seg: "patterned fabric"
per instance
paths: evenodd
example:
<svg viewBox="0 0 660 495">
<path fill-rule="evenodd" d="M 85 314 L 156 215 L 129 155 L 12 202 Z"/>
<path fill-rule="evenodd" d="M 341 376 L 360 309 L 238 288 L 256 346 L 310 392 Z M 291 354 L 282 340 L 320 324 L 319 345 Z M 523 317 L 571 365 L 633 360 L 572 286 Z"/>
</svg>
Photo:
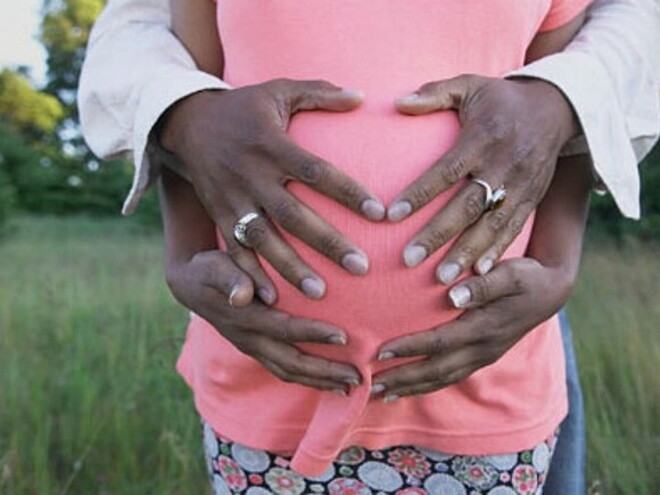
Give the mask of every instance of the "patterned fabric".
<svg viewBox="0 0 660 495">
<path fill-rule="evenodd" d="M 490 456 L 457 456 L 409 446 L 399 446 L 381 450 L 369 450 L 355 446 L 343 451 L 324 474 L 315 478 L 307 478 L 289 469 L 289 458 L 246 447 L 215 434 L 207 424 L 203 424 L 205 454 L 214 495 L 242 494 L 247 495 L 312 495 L 316 494 L 351 495 L 540 495 L 542 490 L 557 438 L 557 433 L 533 449 L 511 454 Z"/>
</svg>

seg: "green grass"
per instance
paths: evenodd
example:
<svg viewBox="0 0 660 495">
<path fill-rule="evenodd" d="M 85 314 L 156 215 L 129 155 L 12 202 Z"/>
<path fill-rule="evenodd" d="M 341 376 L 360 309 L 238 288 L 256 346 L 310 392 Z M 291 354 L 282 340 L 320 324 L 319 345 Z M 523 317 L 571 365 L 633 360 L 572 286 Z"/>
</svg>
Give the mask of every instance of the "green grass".
<svg viewBox="0 0 660 495">
<path fill-rule="evenodd" d="M 206 480 L 199 438 L 199 428 L 189 393 L 173 369 L 187 316 L 170 298 L 162 278 L 160 236 L 143 231 L 127 220 L 28 218 L 18 219 L 16 233 L 0 241 L 0 494 L 193 494 L 206 492 Z M 588 248 L 576 296 L 569 306 L 586 395 L 589 433 L 589 480 L 595 484 L 594 493 L 642 495 L 660 493 L 660 374 L 656 369 L 660 361 L 660 259 L 657 248 L 632 244 L 621 250 L 601 243 Z"/>
</svg>

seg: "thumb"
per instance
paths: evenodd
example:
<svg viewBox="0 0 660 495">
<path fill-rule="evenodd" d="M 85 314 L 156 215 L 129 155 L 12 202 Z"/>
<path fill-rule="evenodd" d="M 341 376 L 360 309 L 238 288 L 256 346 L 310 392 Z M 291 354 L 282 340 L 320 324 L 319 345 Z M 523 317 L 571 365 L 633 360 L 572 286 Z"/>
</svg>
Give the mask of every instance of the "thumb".
<svg viewBox="0 0 660 495">
<path fill-rule="evenodd" d="M 479 76 L 466 75 L 462 75 L 453 78 L 444 80 L 427 83 L 422 86 L 414 93 L 396 100 L 395 105 L 398 111 L 405 114 L 414 115 L 419 115 L 429 113 L 436 111 L 453 109 L 458 110 L 470 94 L 474 86 L 473 81 Z"/>
<path fill-rule="evenodd" d="M 339 112 L 343 112 L 353 110 L 361 104 L 364 98 L 364 93 L 358 90 L 353 90 L 340 88 L 326 81 L 287 81 L 288 85 L 287 91 L 290 102 L 291 113 L 307 110 L 322 110 Z"/>
<path fill-rule="evenodd" d="M 498 264 L 490 271 L 484 275 L 470 277 L 463 280 L 450 289 L 448 294 L 450 301 L 454 307 L 461 309 L 467 309 L 479 307 L 505 297 L 518 294 L 520 289 L 519 286 L 516 267 L 516 260 L 510 260 Z"/>
<path fill-rule="evenodd" d="M 202 276 L 203 284 L 220 292 L 226 296 L 229 304 L 234 307 L 242 307 L 246 306 L 252 302 L 254 295 L 254 285 L 251 279 L 244 271 L 240 269 L 226 253 L 219 251 L 209 251 L 195 255 L 193 262 L 198 262 L 201 270 L 203 271 Z"/>
</svg>

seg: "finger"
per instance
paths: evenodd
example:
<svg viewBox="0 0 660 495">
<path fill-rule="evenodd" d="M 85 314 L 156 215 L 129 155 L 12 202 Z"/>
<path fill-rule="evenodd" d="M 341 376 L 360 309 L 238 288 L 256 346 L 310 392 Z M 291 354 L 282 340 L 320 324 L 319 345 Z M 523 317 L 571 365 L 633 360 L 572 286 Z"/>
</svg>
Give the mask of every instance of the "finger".
<svg viewBox="0 0 660 495">
<path fill-rule="evenodd" d="M 234 237 L 234 225 L 228 221 L 228 215 L 219 220 L 221 231 L 227 240 L 227 247 L 239 265 L 257 273 L 260 281 L 267 284 L 262 287 L 269 297 L 271 292 L 275 293 L 275 288 L 263 272 L 254 253 L 258 253 L 265 258 L 282 277 L 307 296 L 313 299 L 320 299 L 325 295 L 326 285 L 322 278 L 304 262 L 284 239 L 264 215 L 260 214 L 245 225 L 245 235 L 250 249 L 246 248 L 236 241 Z M 229 197 L 232 202 L 232 208 L 235 212 L 232 216 L 237 219 L 242 218 L 248 213 L 260 211 L 252 205 L 244 196 L 238 197 Z"/>
<path fill-rule="evenodd" d="M 456 144 L 419 177 L 402 191 L 389 206 L 387 212 L 388 220 L 393 222 L 400 221 L 424 206 L 441 193 L 445 191 L 482 165 L 483 159 L 487 152 L 487 139 L 478 129 L 465 127 L 459 136 Z"/>
<path fill-rule="evenodd" d="M 290 233 L 304 242 L 354 275 L 363 275 L 367 273 L 369 265 L 367 255 L 351 243 L 335 228 L 286 190 L 276 195 L 272 204 L 265 206 L 268 212 L 275 222 Z"/>
<path fill-rule="evenodd" d="M 378 361 L 386 361 L 394 358 L 439 355 L 445 355 L 468 344 L 469 334 L 465 332 L 461 320 L 457 320 L 426 331 L 416 333 L 395 339 L 383 345 L 379 352 L 378 357 Z"/>
<path fill-rule="evenodd" d="M 277 290 L 273 283 L 263 269 L 255 253 L 252 249 L 248 249 L 239 244 L 234 238 L 233 233 L 233 226 L 230 221 L 230 216 L 225 214 L 216 220 L 216 223 L 225 243 L 227 253 L 236 265 L 246 273 L 252 279 L 254 290 L 261 300 L 263 302 L 268 305 L 273 305 L 277 300 Z"/>
<path fill-rule="evenodd" d="M 327 390 L 337 389 L 359 384 L 362 378 L 354 367 L 344 363 L 335 362 L 322 358 L 303 353 L 291 345 L 278 342 L 268 342 L 264 340 L 261 344 L 261 351 L 256 354 L 262 362 L 266 361 L 274 367 L 273 372 L 282 380 L 288 382 L 294 382 Z"/>
<path fill-rule="evenodd" d="M 473 85 L 479 76 L 466 75 L 462 75 L 450 79 L 428 83 L 419 88 L 416 92 L 395 101 L 396 109 L 402 113 L 413 115 L 419 115 L 441 110 L 455 109 L 459 109 L 463 101 L 469 94 Z"/>
<path fill-rule="evenodd" d="M 438 249 L 480 218 L 486 209 L 486 193 L 484 187 L 474 182 L 470 182 L 459 191 L 453 197 L 412 240 L 404 250 L 404 263 L 409 267 L 417 266 Z M 462 266 L 458 264 L 444 264 L 439 267 L 437 274 L 438 280 L 445 284 L 450 283 L 458 277 L 462 270 Z M 484 180 L 490 183 L 500 183 L 498 178 L 488 175 Z"/>
<path fill-rule="evenodd" d="M 343 112 L 352 110 L 359 106 L 364 100 L 364 93 L 358 90 L 344 89 L 336 86 L 326 81 L 311 81 L 279 80 L 274 83 L 279 84 L 288 99 L 291 114 L 301 111 L 314 110 L 319 110 Z"/>
<path fill-rule="evenodd" d="M 254 286 L 252 281 L 248 275 L 238 266 L 233 261 L 227 254 L 220 251 L 209 251 L 196 254 L 191 261 L 192 265 L 201 271 L 199 278 L 200 282 L 226 295 L 229 305 L 235 307 L 243 307 L 252 302 L 254 293 Z"/>
<path fill-rule="evenodd" d="M 457 308 L 464 309 L 474 308 L 488 304 L 505 297 L 520 294 L 521 290 L 521 284 L 518 276 L 512 261 L 506 261 L 495 266 L 493 270 L 483 275 L 471 277 L 464 280 L 450 289 L 448 296 L 453 306 Z"/>
<path fill-rule="evenodd" d="M 384 402 L 392 402 L 402 397 L 432 393 L 446 387 L 462 381 L 479 368 L 473 364 L 463 365 L 464 361 L 470 361 L 470 357 L 457 354 L 454 359 L 441 362 L 430 360 L 400 366 L 387 371 L 374 377 L 372 391 L 382 395 Z M 469 354 L 467 351 L 461 354 Z"/>
<path fill-rule="evenodd" d="M 276 363 L 267 359 L 262 357 L 259 360 L 270 372 L 281 380 L 290 383 L 294 383 L 323 391 L 332 391 L 343 396 L 347 396 L 349 388 L 347 384 L 342 381 L 337 382 L 326 379 L 322 379 L 301 375 L 292 375 Z"/>
<path fill-rule="evenodd" d="M 536 206 L 535 202 L 531 201 L 527 201 L 520 204 L 508 220 L 505 227 L 496 238 L 492 246 L 478 258 L 475 267 L 476 272 L 480 274 L 487 274 L 522 231 L 531 214 Z"/>
<path fill-rule="evenodd" d="M 304 183 L 315 190 L 373 221 L 381 221 L 385 216 L 385 207 L 379 199 L 358 182 L 325 160 L 301 148 L 287 136 L 269 143 L 271 156 L 278 160 L 285 160 L 283 167 L 289 177 Z"/>
</svg>

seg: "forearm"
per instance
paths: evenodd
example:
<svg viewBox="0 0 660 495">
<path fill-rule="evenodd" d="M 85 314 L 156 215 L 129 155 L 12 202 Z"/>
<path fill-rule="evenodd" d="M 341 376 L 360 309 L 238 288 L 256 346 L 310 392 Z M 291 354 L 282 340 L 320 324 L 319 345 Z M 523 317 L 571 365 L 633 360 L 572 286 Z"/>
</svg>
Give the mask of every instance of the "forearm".
<svg viewBox="0 0 660 495">
<path fill-rule="evenodd" d="M 150 164 L 146 152 L 148 137 L 159 118 L 171 105 L 185 97 L 205 89 L 225 89 L 229 87 L 216 77 L 197 70 L 194 61 L 169 28 L 170 11 L 167 0 L 110 0 L 92 30 L 80 81 L 78 102 L 84 135 L 91 149 L 102 158 L 126 154 L 136 166 L 136 173 L 132 190 L 124 207 L 125 214 L 131 212 L 144 191 L 158 175 L 158 168 Z"/>
<path fill-rule="evenodd" d="M 577 275 L 588 208 L 588 200 L 592 182 L 589 159 L 585 154 L 569 157 L 563 157 L 558 162 L 555 175 L 545 197 L 537 209 L 534 227 L 527 254 L 545 266 L 561 270 L 567 282 L 571 285 Z"/>
<path fill-rule="evenodd" d="M 580 121 L 587 147 L 574 143 L 569 148 L 591 153 L 594 170 L 604 185 L 611 193 L 624 214 L 631 217 L 639 217 L 639 184 L 637 163 L 651 148 L 660 133 L 660 105 L 657 76 L 654 72 L 652 56 L 657 49 L 660 17 L 656 3 L 652 0 L 596 0 L 589 11 L 587 23 L 562 53 L 552 55 L 514 72 L 511 76 L 531 77 L 547 81 L 556 86 L 571 103 Z"/>
<path fill-rule="evenodd" d="M 164 167 L 159 182 L 159 198 L 165 238 L 166 262 L 169 269 L 174 264 L 190 260 L 195 254 L 206 251 L 218 250 L 218 242 L 214 225 L 198 198 L 192 185 L 170 170 Z"/>
</svg>

